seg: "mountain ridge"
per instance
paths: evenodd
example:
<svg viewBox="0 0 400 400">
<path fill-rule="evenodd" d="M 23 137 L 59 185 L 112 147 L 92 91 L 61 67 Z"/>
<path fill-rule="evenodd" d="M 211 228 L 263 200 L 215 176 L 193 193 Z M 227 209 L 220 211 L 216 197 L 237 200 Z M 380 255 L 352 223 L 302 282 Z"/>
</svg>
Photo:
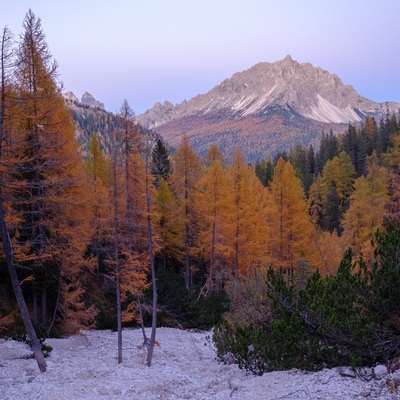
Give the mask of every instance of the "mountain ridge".
<svg viewBox="0 0 400 400">
<path fill-rule="evenodd" d="M 358 94 L 351 85 L 344 85 L 338 76 L 308 63 L 299 63 L 286 55 L 285 59 L 272 63 L 261 62 L 246 70 L 233 74 L 231 78 L 226 79 L 205 94 L 201 94 L 175 105 L 166 100 L 163 104 L 158 102 L 152 108 L 137 116 L 137 121 L 143 125 L 152 129 L 185 116 L 201 114 L 205 115 L 214 113 L 224 109 L 228 110 L 233 117 L 239 117 L 263 113 L 269 107 L 276 105 L 283 107 L 290 107 L 303 116 L 321 122 L 345 123 L 352 122 L 360 122 L 368 115 L 375 115 L 385 112 L 384 108 L 388 106 L 392 110 L 400 106 L 400 103 L 377 103 Z"/>
<path fill-rule="evenodd" d="M 286 150 L 297 143 L 318 148 L 322 133 L 331 131 L 336 134 L 345 130 L 349 123 L 362 123 L 368 115 L 379 119 L 387 114 L 398 110 L 400 103 L 389 102 L 378 103 L 359 95 L 351 85 L 344 85 L 339 77 L 309 63 L 299 63 L 288 56 L 282 60 L 271 63 L 259 63 L 244 71 L 235 73 L 232 77 L 224 80 L 209 91 L 175 105 L 166 100 L 163 104 L 158 102 L 144 113 L 136 116 L 137 122 L 161 135 L 170 146 L 178 146 L 184 134 L 189 137 L 195 149 L 200 155 L 204 155 L 212 144 L 218 145 L 229 161 L 235 148 L 238 144 L 250 163 Z"/>
</svg>

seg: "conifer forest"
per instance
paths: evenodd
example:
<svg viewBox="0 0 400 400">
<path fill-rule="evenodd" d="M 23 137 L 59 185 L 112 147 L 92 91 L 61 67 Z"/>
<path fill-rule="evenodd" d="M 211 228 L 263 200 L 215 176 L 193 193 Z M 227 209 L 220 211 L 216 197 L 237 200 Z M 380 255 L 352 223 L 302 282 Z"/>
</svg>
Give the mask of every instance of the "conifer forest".
<svg viewBox="0 0 400 400">
<path fill-rule="evenodd" d="M 212 145 L 204 158 L 199 156 L 186 135 L 177 148 L 170 148 L 157 133 L 136 124 L 134 111 L 124 99 L 118 112 L 98 125 L 73 114 L 63 97 L 59 70 L 46 43 L 40 20 L 30 10 L 26 15 L 21 36 L 16 40 L 7 27 L 1 31 L 0 70 L 0 240 L 0 336 L 18 338 L 27 336 L 41 372 L 46 371 L 46 338 L 70 335 L 84 329 L 112 329 L 118 331 L 118 363 L 123 359 L 122 327 L 143 328 L 143 344 L 147 349 L 147 366 L 151 364 L 158 326 L 205 329 L 214 328 L 213 338 L 220 360 L 232 353 L 239 366 L 260 375 L 266 371 L 297 368 L 314 370 L 337 365 L 371 365 L 390 362 L 400 356 L 400 116 L 388 113 L 380 121 L 368 116 L 362 124 L 350 124 L 342 133 L 322 132 L 319 148 L 295 145 L 271 157 L 249 164 L 238 147 L 229 163 L 217 145 Z M 87 127 L 86 136 L 77 137 L 77 130 Z M 151 327 L 151 336 L 147 338 L 144 327 Z"/>
</svg>

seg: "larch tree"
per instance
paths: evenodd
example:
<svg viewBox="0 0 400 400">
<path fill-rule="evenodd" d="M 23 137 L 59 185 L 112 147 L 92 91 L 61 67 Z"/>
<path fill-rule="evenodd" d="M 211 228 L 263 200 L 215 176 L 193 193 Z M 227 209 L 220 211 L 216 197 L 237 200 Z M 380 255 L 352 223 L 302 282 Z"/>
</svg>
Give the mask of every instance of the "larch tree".
<svg viewBox="0 0 400 400">
<path fill-rule="evenodd" d="M 157 193 L 155 206 L 159 217 L 158 222 L 158 229 L 160 236 L 159 258 L 161 258 L 163 267 L 167 268 L 169 259 L 178 260 L 182 258 L 182 247 L 180 244 L 180 239 L 179 234 L 180 230 L 179 225 L 179 221 L 176 220 L 174 210 L 175 202 L 175 198 L 170 186 L 162 177 L 159 182 Z"/>
<path fill-rule="evenodd" d="M 271 260 L 276 269 L 288 274 L 288 278 L 292 274 L 294 269 L 303 256 L 310 261 L 315 255 L 315 248 L 312 244 L 312 240 L 314 232 L 314 228 L 307 212 L 307 205 L 305 199 L 303 188 L 299 179 L 296 175 L 293 167 L 290 162 L 285 162 L 281 157 L 277 162 L 273 179 L 270 186 L 273 204 L 271 210 L 268 220 L 272 234 L 269 239 L 269 247 L 272 259 Z"/>
<path fill-rule="evenodd" d="M 84 289 L 80 278 L 85 271 L 93 267 L 91 260 L 85 258 L 85 253 L 91 234 L 88 215 L 89 211 L 82 160 L 75 137 L 75 131 L 71 115 L 64 102 L 57 80 L 57 64 L 53 62 L 42 31 L 40 21 L 29 9 L 24 22 L 24 30 L 17 53 L 17 65 L 15 78 L 17 83 L 18 113 L 19 124 L 15 134 L 20 160 L 14 174 L 15 184 L 13 203 L 14 211 L 20 218 L 19 226 L 14 236 L 15 243 L 21 250 L 18 256 L 18 261 L 23 269 L 33 276 L 33 288 L 41 289 L 42 321 L 48 333 L 57 322 L 64 332 L 73 332 L 85 325 L 89 325 L 93 322 L 95 314 L 94 306 L 86 308 L 82 301 Z M 37 291 L 33 291 L 35 304 Z"/>
<path fill-rule="evenodd" d="M 270 234 L 266 230 L 265 222 L 267 205 L 265 201 L 265 191 L 253 169 L 247 165 L 245 158 L 238 147 L 235 151 L 232 162 L 228 170 L 228 177 L 227 206 L 229 235 L 230 239 L 228 244 L 230 248 L 230 255 L 228 263 L 231 267 L 235 285 L 236 286 L 240 274 L 245 275 L 251 272 L 253 267 L 261 266 L 265 259 L 266 253 L 266 244 L 265 239 Z"/>
<path fill-rule="evenodd" d="M 185 135 L 174 156 L 173 161 L 173 172 L 171 176 L 173 192 L 176 198 L 176 219 L 180 221 L 179 225 L 183 228 L 180 233 L 184 256 L 184 269 L 185 287 L 189 290 L 193 282 L 193 272 L 191 266 L 191 257 L 198 231 L 198 221 L 197 208 L 195 202 L 195 198 L 196 188 L 201 170 L 198 162 L 197 157 L 189 140 Z"/>
<path fill-rule="evenodd" d="M 0 60 L 1 86 L 0 90 L 1 94 L 0 107 L 0 159 L 1 171 L 3 178 L 0 187 L 0 232 L 4 256 L 11 281 L 23 322 L 31 343 L 31 346 L 40 371 L 45 373 L 47 366 L 41 347 L 29 314 L 17 272 L 12 242 L 10 236 L 9 228 L 7 224 L 6 209 L 4 193 L 4 183 L 9 182 L 9 176 L 4 172 L 8 163 L 4 161 L 4 145 L 6 136 L 6 126 L 5 121 L 9 116 L 8 114 L 10 101 L 9 94 L 12 89 L 11 78 L 14 66 L 14 53 L 12 45 L 12 34 L 7 28 L 3 28 L 0 43 L 1 47 Z"/>
<path fill-rule="evenodd" d="M 99 274 L 102 261 L 105 257 L 106 251 L 106 238 L 108 234 L 110 224 L 109 201 L 109 194 L 108 190 L 110 185 L 109 168 L 109 162 L 101 150 L 98 135 L 94 133 L 91 137 L 89 143 L 89 147 L 85 164 L 90 196 L 92 208 L 91 219 L 93 230 L 93 236 L 90 248 L 95 257 L 97 277 Z"/>
<path fill-rule="evenodd" d="M 210 165 L 205 170 L 203 178 L 199 180 L 196 195 L 196 200 L 199 216 L 199 226 L 198 245 L 203 256 L 208 263 L 208 275 L 204 288 L 204 293 L 210 295 L 215 289 L 217 292 L 222 283 L 224 271 L 223 270 L 228 251 L 226 235 L 227 233 L 226 227 L 227 223 L 226 217 L 227 181 L 226 173 L 223 168 L 220 158 L 216 150 L 213 146 L 206 155 Z"/>
<path fill-rule="evenodd" d="M 118 363 L 122 363 L 122 323 L 139 317 L 140 312 L 138 311 L 139 301 L 131 300 L 140 298 L 146 286 L 146 272 L 148 268 L 148 258 L 144 245 L 147 243 L 144 228 L 146 220 L 144 170 L 144 166 L 138 150 L 138 128 L 133 122 L 133 112 L 125 100 L 120 111 L 119 117 L 122 128 L 115 133 L 115 143 L 111 163 L 112 179 L 111 177 L 110 193 L 112 220 L 112 231 L 109 242 L 113 244 L 107 261 L 112 268 L 116 288 L 117 308 L 118 352 Z"/>
<path fill-rule="evenodd" d="M 385 167 L 379 166 L 377 157 L 374 152 L 367 160 L 367 174 L 358 178 L 355 182 L 354 187 L 354 191 L 350 197 L 350 205 L 344 216 L 342 237 L 345 248 L 352 247 L 356 256 L 362 255 L 366 259 L 367 254 L 362 254 L 364 247 L 369 244 L 373 234 L 377 229 L 383 226 L 384 219 L 386 212 L 386 206 L 389 200 L 388 189 L 388 173 Z"/>
<path fill-rule="evenodd" d="M 390 166 L 389 181 L 389 194 L 390 198 L 387 207 L 387 213 L 386 220 L 396 225 L 394 226 L 400 227 L 400 135 L 393 136 L 391 146 L 388 151 L 385 155 L 385 160 L 386 164 Z"/>
<path fill-rule="evenodd" d="M 147 351 L 147 366 L 151 366 L 154 349 L 156 342 L 157 312 L 158 297 L 157 288 L 157 283 L 155 263 L 154 255 L 157 250 L 156 247 L 156 225 L 155 221 L 159 220 L 159 217 L 156 213 L 156 208 L 154 207 L 155 193 L 155 189 L 151 181 L 151 168 L 150 163 L 152 140 L 149 139 L 146 146 L 145 163 L 145 200 L 146 210 L 147 232 L 147 245 L 151 276 L 152 292 L 152 321 L 150 341 L 148 342 Z M 145 340 L 147 345 L 147 339 L 145 335 Z"/>
</svg>

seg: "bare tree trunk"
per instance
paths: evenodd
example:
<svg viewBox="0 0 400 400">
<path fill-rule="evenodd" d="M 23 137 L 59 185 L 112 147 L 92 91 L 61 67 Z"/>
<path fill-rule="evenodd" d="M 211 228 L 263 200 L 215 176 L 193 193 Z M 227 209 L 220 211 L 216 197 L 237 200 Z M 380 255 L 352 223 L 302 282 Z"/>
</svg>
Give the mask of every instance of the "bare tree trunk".
<svg viewBox="0 0 400 400">
<path fill-rule="evenodd" d="M 33 321 L 34 325 L 37 325 L 38 321 L 38 317 L 37 302 L 37 291 L 35 285 L 32 290 L 33 309 Z"/>
<path fill-rule="evenodd" d="M 118 252 L 119 246 L 119 238 L 118 209 L 118 197 L 117 184 L 116 161 L 116 155 L 114 155 L 113 175 L 114 183 L 113 193 L 114 213 L 114 257 L 116 281 L 117 312 L 117 318 L 118 340 L 118 364 L 122 363 L 122 313 L 121 298 L 120 275 L 119 256 Z"/>
<path fill-rule="evenodd" d="M 153 295 L 152 314 L 152 328 L 150 340 L 147 357 L 147 364 L 150 368 L 151 365 L 155 342 L 156 333 L 157 315 L 157 284 L 153 251 L 153 238 L 151 220 L 151 215 L 149 182 L 148 173 L 149 175 L 148 160 L 149 155 L 147 153 L 146 158 L 146 169 L 145 173 L 146 185 L 146 200 L 147 222 L 148 246 L 150 261 L 152 280 L 152 291 Z"/>
<path fill-rule="evenodd" d="M 43 287 L 42 290 L 42 323 L 44 327 L 47 327 L 47 291 L 45 287 Z"/>
<path fill-rule="evenodd" d="M 6 225 L 3 204 L 3 195 L 1 187 L 0 189 L 0 221 L 1 237 L 7 266 L 13 288 L 21 314 L 25 328 L 31 343 L 31 347 L 37 362 L 39 368 L 42 373 L 46 371 L 47 365 L 43 353 L 41 349 L 41 345 L 37 337 L 34 327 L 30 318 L 29 314 L 19 281 L 15 265 L 13 261 L 13 254 L 11 242 Z"/>
</svg>

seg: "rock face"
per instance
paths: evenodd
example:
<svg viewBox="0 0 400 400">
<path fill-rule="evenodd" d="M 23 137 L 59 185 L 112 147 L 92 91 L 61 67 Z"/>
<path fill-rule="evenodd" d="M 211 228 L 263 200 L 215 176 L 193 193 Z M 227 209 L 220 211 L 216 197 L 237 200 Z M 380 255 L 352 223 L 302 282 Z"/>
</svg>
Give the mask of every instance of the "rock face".
<svg viewBox="0 0 400 400">
<path fill-rule="evenodd" d="M 105 108 L 104 104 L 96 100 L 90 93 L 86 92 L 82 95 L 81 102 L 81 104 L 87 106 L 91 107 L 96 108 L 96 107 L 101 109 L 104 110 Z"/>
<path fill-rule="evenodd" d="M 105 107 L 104 104 L 96 100 L 90 93 L 86 92 L 83 94 L 81 100 L 78 99 L 73 92 L 69 91 L 65 93 L 64 92 L 63 96 L 67 103 L 74 103 L 77 105 L 81 105 L 93 108 L 98 108 L 105 111 Z"/>
<path fill-rule="evenodd" d="M 69 91 L 63 95 L 65 99 L 69 102 L 72 102 L 79 103 L 79 99 L 75 96 L 73 92 Z"/>
<path fill-rule="evenodd" d="M 343 84 L 338 76 L 306 63 L 300 64 L 288 56 L 284 59 L 273 63 L 260 63 L 247 70 L 235 74 L 205 94 L 200 95 L 174 106 L 168 101 L 163 104 L 157 103 L 143 114 L 136 116 L 139 123 L 150 128 L 154 128 L 175 120 L 190 116 L 206 115 L 224 112 L 229 114 L 233 118 L 266 114 L 269 108 L 278 106 L 282 108 L 294 111 L 303 117 L 326 123 L 340 123 L 359 122 L 369 114 L 375 115 L 386 111 L 387 105 L 378 104 L 359 95 L 352 86 Z M 397 110 L 399 104 L 391 103 L 388 107 Z"/>
</svg>

